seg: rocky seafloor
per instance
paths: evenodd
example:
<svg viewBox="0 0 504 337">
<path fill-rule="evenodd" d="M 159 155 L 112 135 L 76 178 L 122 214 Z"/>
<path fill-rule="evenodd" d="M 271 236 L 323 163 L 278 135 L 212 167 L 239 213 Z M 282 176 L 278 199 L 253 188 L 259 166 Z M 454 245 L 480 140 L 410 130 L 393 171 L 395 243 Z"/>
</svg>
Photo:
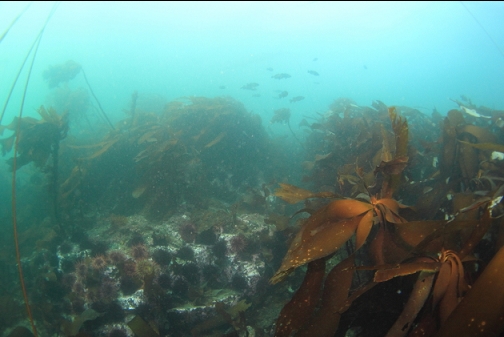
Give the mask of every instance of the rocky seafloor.
<svg viewBox="0 0 504 337">
<path fill-rule="evenodd" d="M 286 238 L 263 215 L 256 213 L 235 214 L 223 208 L 210 208 L 205 211 L 182 212 L 162 221 L 149 221 L 142 215 L 125 216 L 110 214 L 106 216 L 95 216 L 88 227 L 74 231 L 70 237 L 54 245 L 44 244 L 23 261 L 37 327 L 41 336 L 144 336 L 184 336 L 268 336 L 273 334 L 275 321 L 281 308 L 292 294 L 293 285 L 290 281 L 274 287 L 267 282 L 282 255 L 273 252 L 280 247 L 284 251 Z M 26 319 L 22 319 L 12 326 L 29 325 Z M 8 337 L 12 329 L 7 329 L 3 335 Z M 299 277 L 294 279 L 294 283 L 300 281 Z"/>
</svg>

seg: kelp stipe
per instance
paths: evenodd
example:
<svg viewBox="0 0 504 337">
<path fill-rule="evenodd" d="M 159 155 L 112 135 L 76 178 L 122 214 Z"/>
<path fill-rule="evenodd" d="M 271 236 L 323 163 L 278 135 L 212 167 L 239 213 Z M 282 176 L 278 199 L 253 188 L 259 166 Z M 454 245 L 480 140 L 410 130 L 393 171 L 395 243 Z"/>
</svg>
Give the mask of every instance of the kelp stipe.
<svg viewBox="0 0 504 337">
<path fill-rule="evenodd" d="M 460 3 L 474 20 L 487 36 L 498 51 L 501 55 L 503 58 L 504 56 L 504 51 L 502 50 L 494 39 L 481 23 L 476 17 L 473 13 L 473 12 L 469 10 L 469 8 L 465 5 L 463 1 L 460 1 Z"/>
<path fill-rule="evenodd" d="M 85 81 L 93 97 L 94 97 L 103 116 L 106 120 L 112 130 L 116 130 L 115 129 L 113 125 L 105 112 L 102 107 L 98 99 L 94 93 L 85 74 L 84 69 L 81 69 Z"/>
<path fill-rule="evenodd" d="M 278 109 L 274 111 L 274 115 L 271 120 L 270 123 L 277 123 L 275 122 L 282 123 L 286 123 L 291 133 L 298 143 L 303 147 L 304 147 L 303 143 L 299 140 L 293 131 L 290 125 L 290 115 L 291 117 L 290 109 L 286 108 L 281 108 L 283 109 Z"/>
<path fill-rule="evenodd" d="M 0 44 L 10 30 L 24 13 L 25 13 L 28 8 L 30 7 L 31 3 L 29 3 L 25 8 L 13 21 L 0 37 Z"/>
<path fill-rule="evenodd" d="M 0 126 L 2 121 L 9 101 L 21 73 L 22 69 L 24 69 L 25 64 L 34 47 L 40 39 L 43 29 L 41 31 L 36 38 L 30 48 L 17 74 L 12 85 L 8 94 L 0 115 Z M 19 18 L 26 10 L 29 6 L 13 21 L 13 23 L 7 29 L 0 38 L 0 43 L 3 39 L 11 28 Z"/>
<path fill-rule="evenodd" d="M 12 179 L 12 218 L 14 241 L 16 253 L 16 259 L 22 292 L 28 316 L 34 337 L 38 337 L 37 330 L 34 321 L 26 289 L 20 257 L 20 253 L 19 246 L 17 228 L 16 197 L 16 183 L 17 161 L 17 154 L 19 142 L 19 136 L 21 121 L 27 89 L 34 63 L 43 33 L 50 19 L 54 13 L 59 3 L 56 3 L 52 9 L 34 44 L 35 48 L 28 73 L 23 92 L 18 118 L 19 122 L 16 127 L 16 139 L 14 145 Z M 33 48 L 33 45 L 26 58 L 27 59 Z"/>
<path fill-rule="evenodd" d="M 20 75 L 23 68 L 33 48 L 39 39 L 40 38 L 40 34 L 39 34 L 33 43 L 28 52 L 17 74 L 8 94 L 2 110 L 0 114 L 0 126 L 2 121 L 2 120 L 5 113 L 6 109 L 14 88 Z M 31 4 L 31 2 L 16 18 L 6 30 L 0 37 L 0 44 L 9 31 L 22 15 L 24 14 Z"/>
</svg>

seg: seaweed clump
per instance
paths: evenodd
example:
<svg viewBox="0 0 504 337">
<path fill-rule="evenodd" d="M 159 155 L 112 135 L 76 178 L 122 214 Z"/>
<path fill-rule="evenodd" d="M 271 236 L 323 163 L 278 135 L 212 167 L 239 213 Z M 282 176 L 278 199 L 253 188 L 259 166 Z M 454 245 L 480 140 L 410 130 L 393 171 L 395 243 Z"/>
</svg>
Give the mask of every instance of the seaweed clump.
<svg viewBox="0 0 504 337">
<path fill-rule="evenodd" d="M 114 203 L 114 207 L 123 213 L 142 212 L 156 218 L 161 218 L 172 213 L 182 204 L 206 207 L 210 201 L 210 197 L 233 203 L 239 196 L 239 190 L 245 186 L 255 186 L 262 177 L 261 163 L 266 163 L 269 155 L 267 136 L 262 126 L 260 117 L 246 111 L 242 104 L 230 98 L 216 98 L 191 97 L 168 103 L 161 113 L 137 111 L 134 107 L 128 117 L 119 124 L 120 129 L 110 131 L 99 143 L 76 147 L 81 157 L 78 171 L 85 170 L 86 174 L 68 183 L 79 184 L 79 198 L 100 199 L 104 205 Z M 66 197 L 70 200 L 74 194 L 70 191 Z"/>
<path fill-rule="evenodd" d="M 74 61 L 70 60 L 63 64 L 53 65 L 48 67 L 43 73 L 43 78 L 47 81 L 49 88 L 57 87 L 61 82 L 65 83 L 71 80 L 77 76 L 81 70 L 81 65 Z"/>
</svg>

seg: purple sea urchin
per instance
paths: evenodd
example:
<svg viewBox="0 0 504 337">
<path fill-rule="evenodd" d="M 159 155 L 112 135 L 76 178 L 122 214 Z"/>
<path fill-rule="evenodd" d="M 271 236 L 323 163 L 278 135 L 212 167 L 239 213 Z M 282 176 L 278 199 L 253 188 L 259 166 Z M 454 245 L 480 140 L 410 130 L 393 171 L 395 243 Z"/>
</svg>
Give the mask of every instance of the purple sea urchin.
<svg viewBox="0 0 504 337">
<path fill-rule="evenodd" d="M 64 287 L 69 289 L 72 288 L 72 287 L 77 280 L 77 277 L 75 273 L 66 273 L 68 274 L 64 274 L 61 280 L 62 283 Z"/>
<path fill-rule="evenodd" d="M 153 260 L 158 264 L 161 266 L 166 266 L 170 264 L 172 256 L 171 257 L 171 253 L 163 249 L 157 249 L 153 252 L 152 256 Z"/>
<path fill-rule="evenodd" d="M 125 254 L 122 252 L 118 250 L 115 250 L 108 253 L 108 258 L 113 265 L 119 265 L 126 261 L 127 258 Z"/>
<path fill-rule="evenodd" d="M 187 281 L 184 277 L 180 276 L 179 276 L 174 279 L 172 287 L 172 293 L 180 298 L 187 296 L 188 288 L 189 290 L 189 285 Z"/>
<path fill-rule="evenodd" d="M 134 233 L 128 243 L 128 246 L 133 246 L 146 243 L 145 242 L 145 241 L 141 234 L 139 233 Z"/>
<path fill-rule="evenodd" d="M 134 276 L 137 272 L 137 266 L 135 261 L 130 259 L 124 262 L 122 270 L 126 276 Z"/>
<path fill-rule="evenodd" d="M 75 263 L 75 272 L 77 277 L 83 279 L 87 277 L 88 273 L 88 267 L 84 260 L 79 260 L 79 261 Z"/>
<path fill-rule="evenodd" d="M 120 288 L 123 294 L 126 295 L 130 295 L 132 294 L 142 286 L 142 281 L 138 279 L 128 276 L 126 276 L 121 278 L 120 284 Z"/>
<path fill-rule="evenodd" d="M 245 238 L 242 234 L 237 234 L 239 235 L 233 236 L 230 240 L 230 249 L 232 253 L 234 253 L 238 254 L 244 251 L 247 246 L 247 242 Z"/>
<path fill-rule="evenodd" d="M 100 300 L 100 295 L 97 289 L 88 289 L 85 295 L 85 298 L 87 302 L 92 303 L 96 302 Z"/>
<path fill-rule="evenodd" d="M 182 246 L 176 253 L 176 257 L 177 257 L 184 260 L 194 260 L 195 256 L 194 254 L 194 250 L 191 247 L 187 246 Z"/>
<path fill-rule="evenodd" d="M 131 256 L 136 260 L 141 260 L 146 258 L 149 256 L 147 248 L 143 244 L 139 244 L 134 246 L 131 248 Z"/>
<path fill-rule="evenodd" d="M 160 287 L 164 289 L 169 289 L 171 286 L 171 279 L 170 275 L 166 274 L 160 274 L 158 277 L 157 282 Z"/>
<path fill-rule="evenodd" d="M 137 273 L 142 277 L 154 275 L 158 273 L 160 268 L 159 267 L 154 261 L 144 259 L 144 260 L 139 261 L 137 264 Z"/>
<path fill-rule="evenodd" d="M 178 268 L 178 272 L 185 277 L 185 278 L 190 284 L 195 285 L 199 284 L 200 280 L 200 272 L 198 266 L 194 263 L 186 263 Z"/>
<path fill-rule="evenodd" d="M 216 257 L 221 259 L 225 257 L 227 253 L 228 249 L 227 248 L 226 241 L 224 240 L 220 240 L 212 247 L 212 251 L 213 253 Z"/>
<path fill-rule="evenodd" d="M 117 294 L 118 286 L 117 282 L 111 278 L 107 277 L 104 277 L 100 286 L 99 293 L 102 299 L 109 300 L 111 300 L 115 298 Z"/>
<path fill-rule="evenodd" d="M 195 240 L 198 234 L 196 226 L 191 222 L 186 222 L 182 224 L 181 224 L 179 228 L 179 233 L 184 241 L 188 242 L 189 243 L 193 243 Z"/>
<path fill-rule="evenodd" d="M 79 296 L 84 296 L 86 291 L 84 284 L 78 280 L 73 284 L 72 288 L 72 292 Z"/>
</svg>

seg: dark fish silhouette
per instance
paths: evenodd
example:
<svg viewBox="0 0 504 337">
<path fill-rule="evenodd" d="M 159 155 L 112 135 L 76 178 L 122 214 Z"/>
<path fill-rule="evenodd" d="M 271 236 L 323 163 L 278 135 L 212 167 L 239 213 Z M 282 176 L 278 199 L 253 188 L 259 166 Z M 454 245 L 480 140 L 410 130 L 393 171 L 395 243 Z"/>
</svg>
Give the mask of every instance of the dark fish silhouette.
<svg viewBox="0 0 504 337">
<path fill-rule="evenodd" d="M 280 74 L 273 75 L 272 78 L 277 79 L 286 79 L 291 77 L 292 76 L 286 73 L 278 73 Z"/>
<path fill-rule="evenodd" d="M 256 89 L 259 84 L 257 83 L 249 83 L 241 87 L 241 89 L 250 90 L 256 90 Z"/>
<path fill-rule="evenodd" d="M 313 70 L 308 70 L 307 72 L 312 75 L 317 76 L 319 76 L 319 73 Z"/>
<path fill-rule="evenodd" d="M 226 89 L 226 86 L 222 85 L 218 87 L 220 88 L 218 89 Z"/>
<path fill-rule="evenodd" d="M 290 100 L 291 103 L 300 101 L 304 99 L 306 97 L 302 96 L 297 96 L 295 97 L 294 97 L 291 99 Z"/>
<path fill-rule="evenodd" d="M 279 97 L 280 99 L 288 96 L 288 92 L 287 91 L 283 91 L 278 95 L 278 99 Z"/>
</svg>

